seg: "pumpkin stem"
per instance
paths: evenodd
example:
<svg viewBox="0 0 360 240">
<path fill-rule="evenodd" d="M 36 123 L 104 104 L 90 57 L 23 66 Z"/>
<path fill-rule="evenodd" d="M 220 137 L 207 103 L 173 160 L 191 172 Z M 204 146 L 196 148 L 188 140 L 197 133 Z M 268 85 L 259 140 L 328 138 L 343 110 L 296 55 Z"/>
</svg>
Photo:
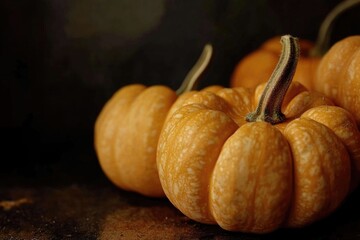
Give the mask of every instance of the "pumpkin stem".
<svg viewBox="0 0 360 240">
<path fill-rule="evenodd" d="M 176 94 L 179 95 L 185 92 L 191 91 L 191 90 L 195 89 L 196 86 L 198 82 L 199 77 L 203 72 L 208 65 L 209 62 L 211 58 L 213 50 L 212 45 L 208 44 L 206 44 L 203 49 L 202 53 L 197 61 L 190 71 L 189 71 L 184 80 L 179 88 L 178 90 L 177 88 Z"/>
<path fill-rule="evenodd" d="M 282 36 L 280 41 L 282 45 L 282 50 L 281 55 L 276 67 L 273 72 L 261 96 L 258 106 L 254 112 L 250 113 L 246 116 L 246 120 L 251 122 L 260 121 L 264 121 L 268 122 L 272 124 L 276 124 L 285 121 L 285 115 L 281 112 L 281 108 L 283 100 L 287 90 L 289 87 L 293 77 L 297 64 L 300 50 L 299 47 L 298 39 L 289 35 Z"/>
<path fill-rule="evenodd" d="M 352 8 L 359 4 L 360 4 L 360 0 L 346 0 L 337 5 L 325 18 L 320 27 L 318 35 L 315 46 L 310 52 L 310 56 L 319 57 L 323 56 L 329 48 L 330 46 L 330 37 L 335 20 L 344 12 L 347 10 Z"/>
</svg>

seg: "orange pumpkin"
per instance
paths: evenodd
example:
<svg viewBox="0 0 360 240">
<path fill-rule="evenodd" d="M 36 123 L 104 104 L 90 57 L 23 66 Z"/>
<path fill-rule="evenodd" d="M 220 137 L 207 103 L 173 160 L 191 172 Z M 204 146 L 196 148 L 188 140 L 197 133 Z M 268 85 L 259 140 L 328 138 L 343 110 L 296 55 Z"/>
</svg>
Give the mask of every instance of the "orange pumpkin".
<svg viewBox="0 0 360 240">
<path fill-rule="evenodd" d="M 265 88 L 260 86 L 264 91 L 244 88 L 223 89 L 216 92 L 200 92 L 187 99 L 187 103 L 174 112 L 164 126 L 159 139 L 157 163 L 161 183 L 167 197 L 180 211 L 193 220 L 209 224 L 218 224 L 226 230 L 258 233 L 270 232 L 280 227 L 300 227 L 321 219 L 335 210 L 348 194 L 350 188 L 357 185 L 360 161 L 359 150 L 360 133 L 351 115 L 344 109 L 331 105 L 331 101 L 321 94 L 309 92 L 297 84 L 290 87 L 290 91 L 286 94 L 297 63 L 298 45 L 297 40 L 290 36 L 282 36 L 283 48 L 281 60 Z M 253 113 L 255 102 L 257 107 Z"/>
<path fill-rule="evenodd" d="M 314 88 L 330 97 L 336 104 L 350 111 L 354 116 L 357 122 L 358 126 L 360 126 L 360 35 L 356 36 L 351 36 L 335 43 L 322 59 L 317 70 L 314 84 Z"/>
<path fill-rule="evenodd" d="M 115 93 L 105 105 L 98 117 L 96 121 L 94 142 L 97 155 L 103 171 L 110 180 L 117 186 L 123 189 L 140 193 L 147 196 L 156 197 L 162 197 L 164 194 L 158 176 L 156 165 L 156 152 L 158 140 L 164 122 L 168 114 L 176 110 L 186 98 L 195 93 L 195 91 L 191 91 L 199 76 L 207 64 L 211 55 L 212 49 L 209 45 L 204 48 L 204 51 L 198 62 L 190 72 L 183 84 L 176 93 L 176 92 L 165 86 L 155 86 L 149 87 L 139 84 L 135 84 L 123 87 Z M 215 85 L 207 90 L 220 88 Z"/>
<path fill-rule="evenodd" d="M 355 6 L 360 4 L 360 0 L 348 0 L 340 3 L 328 14 L 321 25 L 316 43 L 304 39 L 300 39 L 301 55 L 299 59 L 296 73 L 293 80 L 301 83 L 308 89 L 314 89 L 314 80 L 316 71 L 322 57 L 329 48 L 329 40 L 332 27 L 335 21 L 342 13 Z M 230 85 L 233 87 L 255 87 L 260 83 L 266 82 L 269 78 L 276 64 L 281 51 L 281 46 L 279 43 L 280 36 L 276 36 L 268 40 L 260 46 L 260 48 L 245 56 L 236 66 L 230 80 Z"/>
</svg>

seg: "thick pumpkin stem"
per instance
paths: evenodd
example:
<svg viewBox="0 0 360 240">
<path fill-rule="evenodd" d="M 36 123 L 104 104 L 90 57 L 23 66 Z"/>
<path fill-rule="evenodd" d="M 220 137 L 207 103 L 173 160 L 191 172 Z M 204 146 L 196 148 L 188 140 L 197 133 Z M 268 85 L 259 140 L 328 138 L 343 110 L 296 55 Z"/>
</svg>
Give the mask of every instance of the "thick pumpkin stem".
<svg viewBox="0 0 360 240">
<path fill-rule="evenodd" d="M 344 12 L 347 10 L 352 8 L 359 4 L 360 4 L 360 0 L 346 0 L 337 5 L 325 18 L 320 27 L 318 35 L 315 46 L 310 52 L 310 56 L 319 57 L 323 56 L 329 48 L 330 46 L 330 37 L 335 20 Z"/>
<path fill-rule="evenodd" d="M 203 49 L 202 53 L 197 61 L 190 71 L 189 71 L 184 80 L 179 88 L 176 92 L 177 96 L 185 92 L 191 91 L 191 90 L 195 89 L 198 82 L 200 76 L 208 65 L 212 55 L 213 49 L 211 45 L 210 44 L 206 44 Z"/>
<path fill-rule="evenodd" d="M 297 64 L 299 56 L 299 46 L 298 39 L 289 35 L 285 35 L 281 37 L 282 48 L 282 52 L 278 63 L 268 82 L 260 99 L 258 106 L 254 112 L 250 113 L 246 116 L 246 120 L 251 122 L 260 121 L 265 121 L 274 124 L 279 123 L 285 121 L 285 115 L 281 112 L 281 108 L 284 97 L 289 87 L 293 77 Z"/>
</svg>

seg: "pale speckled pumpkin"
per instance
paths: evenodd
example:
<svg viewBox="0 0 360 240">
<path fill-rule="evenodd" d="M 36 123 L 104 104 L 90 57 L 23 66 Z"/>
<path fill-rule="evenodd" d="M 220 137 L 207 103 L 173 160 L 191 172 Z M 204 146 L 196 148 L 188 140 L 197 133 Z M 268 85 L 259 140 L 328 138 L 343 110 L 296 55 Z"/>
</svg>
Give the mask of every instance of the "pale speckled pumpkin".
<svg viewBox="0 0 360 240">
<path fill-rule="evenodd" d="M 197 93 L 187 100 L 187 104 L 178 109 L 165 124 L 159 139 L 157 163 L 161 183 L 167 197 L 180 211 L 193 220 L 210 224 L 218 224 L 226 230 L 258 233 L 270 232 L 280 227 L 300 227 L 321 219 L 335 210 L 348 194 L 351 185 L 356 186 L 360 169 L 359 147 L 356 143 L 360 138 L 360 134 L 352 117 L 345 109 L 329 105 L 331 101 L 321 94 L 309 92 L 298 86 L 291 87 L 290 96 L 284 96 L 296 65 L 298 47 L 296 39 L 285 35 L 282 39 L 284 43 L 282 60 L 259 100 L 257 94 L 263 90 L 255 91 L 243 88 L 223 89 L 215 93 L 207 92 Z M 279 109 L 284 108 L 285 120 Z M 250 114 L 256 106 L 256 111 Z M 350 164 L 354 165 L 353 171 Z"/>
</svg>

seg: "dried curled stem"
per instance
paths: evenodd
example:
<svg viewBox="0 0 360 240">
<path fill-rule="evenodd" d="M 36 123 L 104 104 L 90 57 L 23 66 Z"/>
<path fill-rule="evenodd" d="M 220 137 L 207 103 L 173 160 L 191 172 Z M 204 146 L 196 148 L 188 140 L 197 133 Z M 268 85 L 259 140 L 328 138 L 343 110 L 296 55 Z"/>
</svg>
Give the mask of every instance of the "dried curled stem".
<svg viewBox="0 0 360 240">
<path fill-rule="evenodd" d="M 299 47 L 298 39 L 289 35 L 285 35 L 281 37 L 282 48 L 282 52 L 279 61 L 268 82 L 260 99 L 258 106 L 254 112 L 250 113 L 246 116 L 246 120 L 251 122 L 260 121 L 265 121 L 274 124 L 279 123 L 285 121 L 285 115 L 281 111 L 281 106 L 286 93 L 291 83 L 297 64 L 300 50 Z"/>
</svg>

